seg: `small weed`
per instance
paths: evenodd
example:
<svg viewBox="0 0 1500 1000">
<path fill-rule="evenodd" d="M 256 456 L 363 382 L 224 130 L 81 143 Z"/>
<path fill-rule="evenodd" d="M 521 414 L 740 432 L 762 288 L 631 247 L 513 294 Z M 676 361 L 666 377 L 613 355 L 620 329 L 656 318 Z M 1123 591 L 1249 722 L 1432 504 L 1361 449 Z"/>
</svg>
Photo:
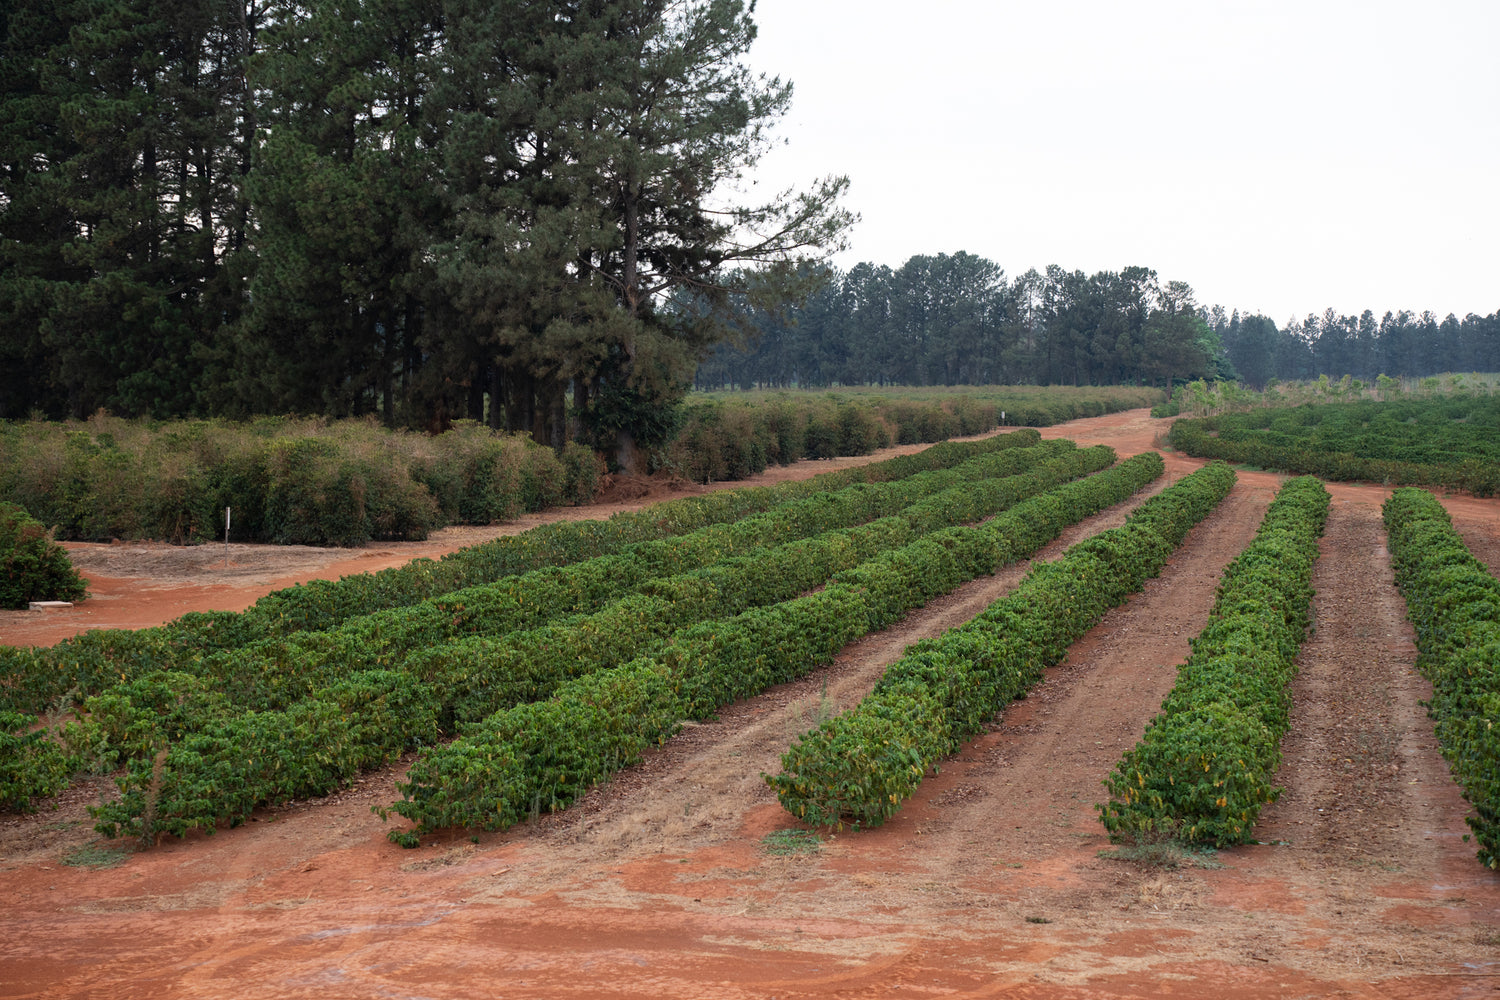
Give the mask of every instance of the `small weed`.
<svg viewBox="0 0 1500 1000">
<path fill-rule="evenodd" d="M 1218 861 L 1215 850 L 1174 841 L 1147 842 L 1112 850 L 1100 850 L 1097 855 L 1101 859 L 1121 861 L 1156 868 L 1175 869 L 1181 867 L 1194 867 L 1206 869 L 1221 869 L 1226 867 L 1222 862 Z"/>
<path fill-rule="evenodd" d="M 1053 921 L 1049 918 L 1038 916 L 1027 916 L 1025 919 L 1027 923 L 1036 924 L 1049 924 Z"/>
<path fill-rule="evenodd" d="M 128 851 L 103 847 L 96 844 L 90 844 L 78 848 L 70 852 L 62 859 L 62 863 L 69 866 L 89 868 L 96 870 L 116 867 L 124 863 L 131 856 Z"/>
<path fill-rule="evenodd" d="M 763 838 L 762 845 L 767 854 L 781 856 L 818 853 L 822 844 L 821 837 L 812 831 L 793 829 L 784 829 L 771 832 Z"/>
<path fill-rule="evenodd" d="M 391 842 L 405 849 L 414 849 L 420 847 L 420 836 L 416 833 L 411 831 L 389 830 L 386 838 Z"/>
</svg>

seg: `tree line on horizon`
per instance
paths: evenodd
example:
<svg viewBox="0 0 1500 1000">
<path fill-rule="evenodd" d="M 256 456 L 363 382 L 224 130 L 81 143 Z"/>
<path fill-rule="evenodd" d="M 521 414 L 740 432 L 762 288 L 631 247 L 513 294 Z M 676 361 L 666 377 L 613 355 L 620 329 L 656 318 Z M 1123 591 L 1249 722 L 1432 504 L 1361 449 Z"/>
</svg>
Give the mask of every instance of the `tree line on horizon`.
<svg viewBox="0 0 1500 1000">
<path fill-rule="evenodd" d="M 848 270 L 826 269 L 824 284 L 799 307 L 739 310 L 736 338 L 718 345 L 696 372 L 698 390 L 876 385 L 1037 384 L 1044 385 L 1169 384 L 1197 379 L 1238 380 L 1260 390 L 1272 379 L 1286 381 L 1347 374 L 1372 382 L 1381 374 L 1417 377 L 1452 371 L 1500 371 L 1500 313 L 1438 319 L 1432 312 L 1341 315 L 1333 309 L 1279 326 L 1269 317 L 1198 304 L 1189 284 L 1160 280 L 1155 270 L 1137 266 L 1091 274 L 1054 265 L 1009 279 L 992 261 L 961 251 L 953 254 L 915 255 L 896 268 L 861 262 Z"/>
</svg>

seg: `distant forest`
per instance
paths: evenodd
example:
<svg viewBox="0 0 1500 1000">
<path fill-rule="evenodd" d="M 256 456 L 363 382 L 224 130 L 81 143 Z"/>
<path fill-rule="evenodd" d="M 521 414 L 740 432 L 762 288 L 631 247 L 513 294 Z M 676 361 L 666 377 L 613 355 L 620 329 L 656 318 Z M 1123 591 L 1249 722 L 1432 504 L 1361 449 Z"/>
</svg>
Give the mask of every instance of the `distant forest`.
<svg viewBox="0 0 1500 1000">
<path fill-rule="evenodd" d="M 831 270 L 826 284 L 800 307 L 783 311 L 745 310 L 739 315 L 739 340 L 720 344 L 696 372 L 697 389 L 884 384 L 919 385 L 970 384 L 1155 384 L 1201 377 L 1239 380 L 1259 390 L 1271 379 L 1289 380 L 1348 374 L 1371 382 L 1378 374 L 1422 376 L 1448 371 L 1500 371 L 1500 313 L 1439 318 L 1430 312 L 1342 315 L 1332 310 L 1280 327 L 1269 317 L 1198 305 L 1189 284 L 1159 280 L 1155 271 L 1138 266 L 1088 275 L 1054 266 L 1008 279 L 999 266 L 977 255 L 961 253 L 911 257 L 897 269 L 862 262 L 846 272 Z"/>
</svg>

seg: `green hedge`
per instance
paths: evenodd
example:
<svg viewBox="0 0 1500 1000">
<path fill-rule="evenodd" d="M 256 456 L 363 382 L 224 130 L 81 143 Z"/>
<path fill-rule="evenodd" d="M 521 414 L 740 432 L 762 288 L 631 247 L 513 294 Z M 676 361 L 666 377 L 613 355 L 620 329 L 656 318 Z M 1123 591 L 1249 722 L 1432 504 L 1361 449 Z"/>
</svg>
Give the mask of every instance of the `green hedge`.
<svg viewBox="0 0 1500 1000">
<path fill-rule="evenodd" d="M 1191 455 L 1315 475 L 1327 480 L 1380 482 L 1392 485 L 1425 484 L 1467 490 L 1478 496 L 1493 496 L 1500 488 L 1500 398 L 1458 395 L 1429 400 L 1306 405 L 1294 408 L 1264 409 L 1174 422 L 1169 437 L 1172 446 Z"/>
<path fill-rule="evenodd" d="M 94 810 L 101 833 L 181 831 L 241 820 L 254 805 L 327 792 L 328 784 L 389 759 L 404 747 L 431 741 L 437 729 L 549 694 L 557 685 L 648 652 L 674 630 L 699 620 L 733 614 L 750 605 L 787 599 L 825 582 L 831 574 L 941 524 L 978 518 L 1054 481 L 1111 463 L 1114 452 L 1103 447 L 1064 454 L 1029 474 L 958 485 L 917 502 L 901 515 L 720 561 L 682 576 L 661 578 L 594 615 L 572 618 L 552 626 L 492 639 L 485 637 L 430 647 L 438 633 L 426 632 L 421 642 L 396 627 L 383 629 L 364 619 L 357 628 L 308 635 L 302 643 L 229 651 L 211 658 L 202 671 L 235 708 L 227 714 L 220 703 L 209 704 L 203 723 L 174 741 L 170 732 L 121 740 L 134 748 L 167 747 L 157 803 L 148 800 L 155 761 L 137 751 L 120 781 L 122 799 Z M 162 713 L 154 687 L 147 684 L 141 704 L 130 710 L 106 699 L 90 699 L 84 706 L 89 719 L 99 707 L 106 720 L 81 726 L 73 738 L 92 749 L 111 745 L 97 730 L 125 731 Z M 291 758 L 306 751 L 306 726 L 330 742 L 328 751 L 302 763 Z M 317 705 L 338 700 L 339 712 L 330 714 Z M 217 797 L 202 791 L 219 787 L 231 792 Z M 414 626 L 419 633 L 433 622 L 420 619 Z M 235 747 L 247 763 L 236 769 Z M 264 769 L 268 760 L 282 761 L 274 771 Z"/>
<path fill-rule="evenodd" d="M 598 459 L 584 447 L 572 443 L 558 454 L 521 436 L 499 434 L 468 424 L 437 437 L 384 430 L 368 422 L 265 418 L 244 425 L 215 420 L 165 423 L 124 420 L 101 414 L 82 422 L 0 422 L 0 498 L 20 502 L 65 539 L 153 538 L 190 543 L 223 539 L 225 507 L 233 508 L 231 538 L 240 541 L 356 546 L 372 539 L 423 539 L 433 529 L 449 523 L 488 523 L 557 504 L 589 502 L 602 484 Z"/>
<path fill-rule="evenodd" d="M 1327 490 L 1312 476 L 1287 481 L 1268 510 L 1255 538 L 1224 572 L 1209 622 L 1192 643 L 1192 656 L 1179 669 L 1178 680 L 1138 744 L 1125 755 L 1105 782 L 1111 801 L 1097 807 L 1110 834 L 1171 838 L 1222 847 L 1247 841 L 1262 807 L 1276 799 L 1280 790 L 1271 783 L 1281 758 L 1280 742 L 1288 727 L 1291 698 L 1288 685 L 1296 672 L 1296 657 L 1310 621 L 1311 577 L 1330 500 Z"/>
<path fill-rule="evenodd" d="M 1144 503 L 1121 528 L 1102 533 L 1073 546 L 1060 560 L 1034 568 L 1016 591 L 961 628 L 911 646 L 860 705 L 802 736 L 782 758 L 782 773 L 765 776 L 784 808 L 803 821 L 818 826 L 876 826 L 888 819 L 921 783 L 929 766 L 954 751 L 1010 700 L 1022 694 L 1040 679 L 1043 668 L 1061 660 L 1068 646 L 1159 571 L 1182 538 L 1226 496 L 1236 477 L 1228 467 L 1214 462 Z"/>
<path fill-rule="evenodd" d="M 16 504 L 0 502 L 0 609 L 26 609 L 31 601 L 79 601 L 86 596 L 86 583 L 72 565 L 65 550 L 54 542 L 43 525 Z"/>
<path fill-rule="evenodd" d="M 420 828 L 459 826 L 499 829 L 543 810 L 562 808 L 593 783 L 629 763 L 644 748 L 669 738 L 682 718 L 706 718 L 724 704 L 796 677 L 830 660 L 847 643 L 872 630 L 889 626 L 910 610 L 968 580 L 1034 552 L 1073 521 L 1122 500 L 1163 472 L 1161 457 L 1149 452 L 1081 481 L 1064 485 L 1024 502 L 977 527 L 946 529 L 837 575 L 822 591 L 679 631 L 651 658 L 562 685 L 548 701 L 524 704 L 488 718 L 453 743 L 421 756 L 399 789 L 405 798 L 391 810 L 417 822 Z M 594 739 L 586 726 L 597 714 L 608 720 L 608 738 Z M 617 688 L 601 689 L 603 677 L 614 677 Z M 410 833 L 392 833 L 395 840 L 410 843 Z"/>
<path fill-rule="evenodd" d="M 1454 777 L 1476 813 L 1467 819 L 1479 846 L 1478 859 L 1490 869 L 1500 869 L 1500 582 L 1470 553 L 1439 501 L 1425 490 L 1403 489 L 1395 491 L 1385 504 L 1384 516 L 1397 583 L 1405 596 L 1417 639 L 1418 667 L 1434 686 L 1429 710 Z"/>
</svg>

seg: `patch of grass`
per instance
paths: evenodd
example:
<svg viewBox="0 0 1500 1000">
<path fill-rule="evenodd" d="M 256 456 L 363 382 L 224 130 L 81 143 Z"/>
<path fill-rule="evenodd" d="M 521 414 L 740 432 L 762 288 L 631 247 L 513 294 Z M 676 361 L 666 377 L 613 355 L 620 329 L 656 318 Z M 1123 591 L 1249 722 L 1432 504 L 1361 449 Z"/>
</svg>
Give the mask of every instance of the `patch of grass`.
<svg viewBox="0 0 1500 1000">
<path fill-rule="evenodd" d="M 783 856 L 801 854 L 814 854 L 820 850 L 822 843 L 821 837 L 812 831 L 795 829 L 784 829 L 771 832 L 762 839 L 762 847 L 768 855 Z"/>
<path fill-rule="evenodd" d="M 1120 861 L 1156 868 L 1175 869 L 1182 867 L 1193 867 L 1205 869 L 1221 869 L 1227 867 L 1217 859 L 1217 853 L 1214 849 L 1173 841 L 1160 841 L 1149 843 L 1141 843 L 1112 850 L 1100 850 L 1097 855 L 1101 859 Z"/>
<path fill-rule="evenodd" d="M 96 844 L 90 844 L 75 849 L 62 858 L 62 864 L 77 867 L 82 867 L 98 870 L 116 867 L 124 863 L 130 856 L 130 852 L 114 848 L 103 847 Z"/>
<path fill-rule="evenodd" d="M 1038 916 L 1027 916 L 1025 919 L 1027 923 L 1036 924 L 1049 924 L 1053 921 L 1049 918 Z"/>
</svg>

